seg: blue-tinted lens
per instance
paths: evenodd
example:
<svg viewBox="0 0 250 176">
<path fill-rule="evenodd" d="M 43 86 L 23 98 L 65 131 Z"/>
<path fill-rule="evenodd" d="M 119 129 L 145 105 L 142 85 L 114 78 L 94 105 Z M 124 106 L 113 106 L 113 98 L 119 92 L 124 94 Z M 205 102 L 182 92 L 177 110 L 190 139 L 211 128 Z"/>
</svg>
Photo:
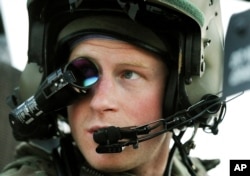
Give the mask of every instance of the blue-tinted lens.
<svg viewBox="0 0 250 176">
<path fill-rule="evenodd" d="M 71 72 L 73 75 L 75 79 L 73 83 L 75 85 L 78 87 L 83 88 L 83 89 L 89 87 L 93 85 L 97 82 L 99 78 L 99 74 L 97 66 L 91 61 L 89 59 L 83 58 L 79 58 L 74 60 L 68 64 L 66 70 Z"/>
</svg>

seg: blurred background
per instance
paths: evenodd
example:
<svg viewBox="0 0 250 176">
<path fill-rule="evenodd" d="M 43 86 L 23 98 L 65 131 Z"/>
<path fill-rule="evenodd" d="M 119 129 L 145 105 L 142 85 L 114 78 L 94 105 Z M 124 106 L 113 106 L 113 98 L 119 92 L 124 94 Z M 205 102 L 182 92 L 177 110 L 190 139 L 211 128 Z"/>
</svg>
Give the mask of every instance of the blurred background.
<svg viewBox="0 0 250 176">
<path fill-rule="evenodd" d="M 0 170 L 3 165 L 3 161 L 10 161 L 14 157 L 9 155 L 9 151 L 14 151 L 14 147 L 9 148 L 8 146 L 13 146 L 16 144 L 11 135 L 11 131 L 8 125 L 8 108 L 5 102 L 6 96 L 10 94 L 15 86 L 18 84 L 18 80 L 20 73 L 24 68 L 26 64 L 27 58 L 28 34 L 28 18 L 26 8 L 26 0 L 0 0 L 1 23 L 0 24 L 0 93 L 0 164 Z M 225 118 L 219 129 L 219 134 L 215 136 L 201 132 L 196 135 L 196 149 L 190 153 L 192 155 L 207 159 L 212 158 L 221 158 L 221 163 L 217 168 L 210 172 L 210 176 L 229 175 L 229 163 L 230 159 L 250 159 L 250 143 L 249 139 L 250 129 L 250 116 L 249 107 L 250 93 L 245 91 L 245 94 L 227 104 L 227 113 Z M 232 14 L 244 11 L 250 8 L 250 2 L 239 0 L 221 0 L 223 26 L 225 35 L 226 33 L 229 20 Z"/>
</svg>

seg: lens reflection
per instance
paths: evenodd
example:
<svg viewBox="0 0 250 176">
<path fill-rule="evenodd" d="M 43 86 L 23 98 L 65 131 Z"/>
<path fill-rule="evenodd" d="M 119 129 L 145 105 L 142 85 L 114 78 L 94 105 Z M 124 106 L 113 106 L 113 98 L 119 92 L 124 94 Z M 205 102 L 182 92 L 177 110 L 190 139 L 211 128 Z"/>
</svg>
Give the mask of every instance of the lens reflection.
<svg viewBox="0 0 250 176">
<path fill-rule="evenodd" d="M 67 70 L 72 72 L 74 77 L 75 77 L 75 81 L 73 84 L 78 87 L 83 88 L 87 88 L 93 85 L 98 81 L 99 75 L 98 69 L 96 65 L 88 59 L 84 58 L 78 58 L 69 63 L 66 69 Z"/>
<path fill-rule="evenodd" d="M 83 85 L 85 85 L 85 87 L 88 87 L 96 83 L 98 79 L 98 77 L 92 77 L 90 78 L 89 78 L 85 80 L 84 79 Z"/>
</svg>

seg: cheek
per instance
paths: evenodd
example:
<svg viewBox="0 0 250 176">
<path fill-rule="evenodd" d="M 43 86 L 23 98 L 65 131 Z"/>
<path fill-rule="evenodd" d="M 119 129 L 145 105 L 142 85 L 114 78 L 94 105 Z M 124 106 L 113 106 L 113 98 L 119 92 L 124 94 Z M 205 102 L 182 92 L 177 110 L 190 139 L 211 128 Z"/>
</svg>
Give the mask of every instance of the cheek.
<svg viewBox="0 0 250 176">
<path fill-rule="evenodd" d="M 68 119 L 69 123 L 71 123 L 73 119 L 72 117 L 74 116 L 74 111 L 75 113 L 73 106 L 68 106 L 67 110 L 68 114 Z"/>
<path fill-rule="evenodd" d="M 84 148 L 84 143 L 88 148 L 87 142 L 89 141 L 93 142 L 93 137 L 88 134 L 87 130 L 89 119 L 85 116 L 86 112 L 86 110 L 83 105 L 82 107 L 80 104 L 75 104 L 68 107 L 68 121 L 71 129 L 71 133 L 73 137 L 80 149 L 80 150 Z M 94 147 L 89 147 L 92 148 Z"/>
<path fill-rule="evenodd" d="M 81 130 L 82 126 L 82 125 L 84 122 L 84 118 L 81 116 L 84 114 L 83 111 L 84 109 L 79 106 L 74 104 L 75 105 L 72 105 L 67 108 L 68 114 L 68 121 L 73 135 L 77 133 L 77 131 Z"/>
<path fill-rule="evenodd" d="M 148 123 L 148 122 L 157 120 L 161 118 L 163 118 L 162 115 L 163 92 L 163 88 L 161 87 L 151 87 L 152 92 L 145 89 L 136 95 L 130 97 L 130 103 L 127 102 L 124 106 L 125 107 L 130 108 L 130 113 L 131 112 L 133 112 L 132 116 L 134 117 L 137 122 L 135 123 L 139 124 Z M 126 110 L 125 111 L 129 112 L 129 110 L 124 109 Z"/>
<path fill-rule="evenodd" d="M 74 106 L 70 106 L 67 108 L 68 116 L 68 120 L 72 133 L 74 133 L 74 131 L 78 128 L 75 126 L 77 123 L 77 118 L 78 120 L 77 116 L 77 112 L 75 110 Z"/>
<path fill-rule="evenodd" d="M 67 107 L 68 117 L 69 123 L 71 124 L 72 122 L 72 124 L 76 123 L 76 122 L 84 119 L 84 116 L 82 115 L 86 114 L 88 101 L 87 96 L 86 98 L 75 102 L 75 103 Z"/>
</svg>

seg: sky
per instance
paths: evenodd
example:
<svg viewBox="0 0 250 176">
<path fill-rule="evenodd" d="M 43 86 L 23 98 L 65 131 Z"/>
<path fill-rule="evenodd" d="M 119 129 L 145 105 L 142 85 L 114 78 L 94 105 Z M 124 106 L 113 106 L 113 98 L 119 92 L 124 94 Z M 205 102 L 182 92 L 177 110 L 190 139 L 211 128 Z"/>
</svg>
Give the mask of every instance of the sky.
<svg viewBox="0 0 250 176">
<path fill-rule="evenodd" d="M 250 151 L 249 153 L 250 145 L 249 137 L 250 131 L 250 117 L 249 107 L 250 93 L 246 92 L 245 94 L 227 103 L 227 113 L 225 118 L 219 129 L 219 134 L 215 136 L 201 132 L 195 137 L 196 145 L 196 149 L 190 153 L 193 156 L 198 156 L 202 158 L 221 158 L 221 163 L 217 168 L 210 172 L 209 171 L 210 176 L 229 176 L 229 159 L 250 159 Z M 3 14 L 10 54 L 11 58 L 11 62 L 13 66 L 20 70 L 24 69 L 27 59 L 26 55 L 28 42 L 27 41 L 28 37 L 27 33 L 28 29 L 28 18 L 26 10 L 26 0 L 0 0 L 0 6 Z M 224 33 L 226 33 L 227 25 L 231 15 L 235 13 L 241 12 L 247 9 L 250 9 L 250 2 L 244 2 L 240 0 L 221 0 L 222 13 L 222 17 L 224 29 Z M 14 11 L 16 15 L 12 15 Z"/>
</svg>

